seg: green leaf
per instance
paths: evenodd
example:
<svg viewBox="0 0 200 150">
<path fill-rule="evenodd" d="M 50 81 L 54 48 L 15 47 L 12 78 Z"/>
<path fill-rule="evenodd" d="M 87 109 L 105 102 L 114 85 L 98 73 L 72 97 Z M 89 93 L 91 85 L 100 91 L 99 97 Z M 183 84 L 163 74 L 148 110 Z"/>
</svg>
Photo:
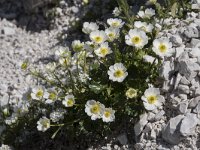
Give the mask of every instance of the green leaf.
<svg viewBox="0 0 200 150">
<path fill-rule="evenodd" d="M 171 14 L 174 18 L 176 15 L 178 5 L 176 1 L 172 6 L 171 10 Z"/>
</svg>

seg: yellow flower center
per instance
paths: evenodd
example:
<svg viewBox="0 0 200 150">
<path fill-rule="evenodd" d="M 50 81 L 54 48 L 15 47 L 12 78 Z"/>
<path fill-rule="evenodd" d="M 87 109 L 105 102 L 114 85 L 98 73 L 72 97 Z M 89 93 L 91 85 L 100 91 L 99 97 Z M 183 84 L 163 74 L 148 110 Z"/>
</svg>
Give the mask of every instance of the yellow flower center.
<svg viewBox="0 0 200 150">
<path fill-rule="evenodd" d="M 56 93 L 55 92 L 51 92 L 49 95 L 49 99 L 54 100 L 56 99 Z"/>
<path fill-rule="evenodd" d="M 36 96 L 38 98 L 39 98 L 43 97 L 44 91 L 43 93 L 43 89 L 42 91 L 41 89 L 37 91 Z"/>
<path fill-rule="evenodd" d="M 105 56 L 107 53 L 108 55 L 108 49 L 106 48 L 101 48 L 100 51 L 101 54 Z"/>
<path fill-rule="evenodd" d="M 124 71 L 122 70 L 116 70 L 114 74 L 115 77 L 119 78 L 123 76 L 124 76 Z"/>
<path fill-rule="evenodd" d="M 69 106 L 73 106 L 74 104 L 74 103 L 73 99 L 68 99 L 67 104 Z"/>
<path fill-rule="evenodd" d="M 108 118 L 112 115 L 111 114 L 109 111 L 105 111 L 104 114 L 105 117 Z"/>
<path fill-rule="evenodd" d="M 132 43 L 137 44 L 139 44 L 141 42 L 141 38 L 138 36 L 136 36 L 131 39 Z"/>
<path fill-rule="evenodd" d="M 155 104 L 157 100 L 157 97 L 154 95 L 150 95 L 152 96 L 147 97 L 148 103 L 151 104 Z"/>
<path fill-rule="evenodd" d="M 118 27 L 119 26 L 119 22 L 113 22 L 112 25 L 114 27 Z"/>
<path fill-rule="evenodd" d="M 126 95 L 128 98 L 132 98 L 137 96 L 137 90 L 136 90 L 132 88 L 131 87 L 128 91 L 127 89 Z"/>
<path fill-rule="evenodd" d="M 161 53 L 164 53 L 168 50 L 167 49 L 166 45 L 162 44 L 160 44 L 159 49 Z"/>
<path fill-rule="evenodd" d="M 103 37 L 97 36 L 94 38 L 95 42 L 99 43 L 102 42 L 103 39 L 101 38 Z"/>
<path fill-rule="evenodd" d="M 107 35 L 111 38 L 114 38 L 115 34 L 114 36 L 114 33 L 110 33 Z"/>
<path fill-rule="evenodd" d="M 94 114 L 98 114 L 100 110 L 100 106 L 97 104 L 95 105 L 93 105 L 91 109 L 91 112 Z"/>
<path fill-rule="evenodd" d="M 44 128 L 48 128 L 50 125 L 48 120 L 44 120 L 42 124 L 44 127 Z"/>
</svg>

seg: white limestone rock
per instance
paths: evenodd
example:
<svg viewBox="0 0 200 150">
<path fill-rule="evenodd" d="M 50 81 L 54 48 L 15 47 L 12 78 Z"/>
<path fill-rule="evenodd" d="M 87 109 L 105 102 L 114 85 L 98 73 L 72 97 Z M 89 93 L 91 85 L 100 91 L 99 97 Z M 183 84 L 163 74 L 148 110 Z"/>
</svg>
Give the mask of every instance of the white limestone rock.
<svg viewBox="0 0 200 150">
<path fill-rule="evenodd" d="M 190 102 L 188 107 L 191 108 L 195 108 L 200 100 L 200 96 L 194 98 L 192 98 Z"/>
<path fill-rule="evenodd" d="M 140 134 L 144 128 L 147 123 L 148 123 L 147 119 L 148 115 L 145 113 L 146 114 L 142 114 L 140 117 L 140 120 L 138 121 L 134 127 L 134 131 L 136 136 L 140 135 Z"/>
<path fill-rule="evenodd" d="M 181 114 L 185 114 L 187 111 L 188 106 L 188 102 L 186 101 L 184 102 L 179 103 L 178 107 L 179 111 Z"/>
<path fill-rule="evenodd" d="M 174 36 L 173 34 L 170 38 L 170 39 L 173 44 L 173 45 L 177 46 L 181 46 L 182 42 L 182 37 L 181 39 L 180 35 L 176 34 Z"/>
<path fill-rule="evenodd" d="M 176 47 L 175 50 L 175 58 L 177 58 L 183 53 L 185 49 L 185 45 L 181 45 L 180 47 Z"/>
<path fill-rule="evenodd" d="M 128 139 L 126 134 L 125 133 L 120 135 L 117 137 L 117 138 L 120 143 L 120 144 L 125 145 L 128 143 Z"/>
<path fill-rule="evenodd" d="M 178 92 L 184 94 L 189 94 L 190 90 L 189 92 L 189 86 L 185 85 L 179 85 L 178 88 Z"/>
<path fill-rule="evenodd" d="M 9 96 L 6 92 L 3 96 L 3 97 L 0 98 L 0 107 L 4 107 L 4 106 L 8 105 L 9 101 Z"/>
<path fill-rule="evenodd" d="M 175 117 L 170 119 L 165 127 L 164 129 L 163 127 L 162 134 L 162 138 L 167 142 L 171 144 L 178 144 L 181 140 L 181 134 L 179 132 L 179 127 L 181 123 L 181 122 L 184 117 L 183 115 L 179 115 Z"/>
<path fill-rule="evenodd" d="M 180 128 L 180 132 L 183 136 L 187 136 L 192 135 L 195 133 L 195 128 L 198 123 L 198 119 L 196 115 L 197 114 L 189 113 L 188 113 L 182 121 L 181 124 Z"/>
<path fill-rule="evenodd" d="M 180 81 L 180 84 L 187 85 L 189 85 L 191 83 L 186 79 L 187 78 L 183 76 Z"/>
<path fill-rule="evenodd" d="M 200 40 L 195 38 L 192 38 L 190 44 L 190 46 L 194 49 L 196 48 L 194 47 L 198 48 L 196 47 L 198 43 L 200 43 Z M 197 54 L 197 56 L 193 55 L 193 57 L 196 57 L 200 55 L 200 54 Z M 198 51 L 200 50 L 195 49 Z M 195 50 L 193 50 L 193 51 L 194 51 Z"/>
<path fill-rule="evenodd" d="M 158 112 L 155 116 L 155 121 L 158 121 L 164 116 L 165 112 L 166 111 L 162 110 Z"/>
<path fill-rule="evenodd" d="M 194 110 L 192 111 L 195 113 L 200 114 L 200 102 L 198 102 L 198 103 Z"/>
<path fill-rule="evenodd" d="M 195 97 L 200 96 L 200 87 L 198 87 L 195 91 Z"/>
<path fill-rule="evenodd" d="M 174 62 L 170 61 L 164 61 L 162 66 L 160 70 L 160 77 L 162 77 L 166 80 L 169 80 L 169 77 L 172 72 L 175 72 L 173 71 L 174 69 Z"/>
</svg>

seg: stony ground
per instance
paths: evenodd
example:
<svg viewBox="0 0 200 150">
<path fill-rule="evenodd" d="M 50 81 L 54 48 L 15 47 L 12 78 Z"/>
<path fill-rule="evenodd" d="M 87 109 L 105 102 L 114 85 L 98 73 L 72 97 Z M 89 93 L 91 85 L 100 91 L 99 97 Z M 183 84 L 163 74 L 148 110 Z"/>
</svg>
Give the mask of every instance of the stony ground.
<svg viewBox="0 0 200 150">
<path fill-rule="evenodd" d="M 133 147 L 131 139 L 127 134 L 121 134 L 115 137 L 107 144 L 99 145 L 97 149 L 135 149 L 140 150 L 144 149 L 175 150 L 189 149 L 194 150 L 200 149 L 200 92 L 200 12 L 196 11 L 197 12 L 188 13 L 186 19 L 174 19 L 170 18 L 165 20 L 163 24 L 172 25 L 172 29 L 162 31 L 159 36 L 169 37 L 172 42 L 176 52 L 175 56 L 163 61 L 163 65 L 160 69 L 160 74 L 164 81 L 163 85 L 161 88 L 166 99 L 166 103 L 161 109 L 149 112 L 141 116 L 140 121 L 136 124 L 134 129 L 135 133 L 136 143 Z M 3 9 L 7 9 L 8 6 L 4 7 L 0 6 L 0 71 L 0 98 L 4 100 L 15 99 L 22 93 L 25 88 L 36 83 L 28 76 L 24 76 L 24 73 L 21 71 L 19 66 L 22 61 L 27 58 L 31 58 L 31 62 L 42 65 L 52 59 L 52 55 L 56 49 L 63 48 L 67 42 L 60 42 L 60 39 L 66 39 L 67 36 L 70 39 L 69 35 L 64 34 L 58 38 L 61 33 L 68 33 L 72 20 L 79 20 L 80 14 L 87 12 L 82 7 L 81 1 L 63 1 L 54 9 L 58 17 L 54 21 L 54 26 L 46 26 L 45 21 L 48 21 L 39 15 L 35 18 L 37 21 L 32 20 L 30 15 L 22 14 L 13 14 L 15 9 L 12 6 L 13 12 L 6 16 L 3 13 Z M 29 21 L 24 24 L 23 17 L 26 16 Z M 35 33 L 32 23 L 33 22 L 37 28 Z M 112 141 L 116 141 L 117 140 L 119 144 L 113 144 Z M 22 5 L 16 8 L 17 11 Z M 48 29 L 44 30 L 44 25 Z M 92 147 L 89 149 L 94 149 L 97 147 Z"/>
</svg>

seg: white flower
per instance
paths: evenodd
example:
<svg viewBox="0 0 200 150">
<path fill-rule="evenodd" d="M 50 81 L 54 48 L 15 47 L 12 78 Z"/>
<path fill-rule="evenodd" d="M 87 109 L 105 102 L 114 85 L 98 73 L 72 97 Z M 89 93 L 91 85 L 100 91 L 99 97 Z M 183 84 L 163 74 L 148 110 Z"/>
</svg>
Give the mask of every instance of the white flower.
<svg viewBox="0 0 200 150">
<path fill-rule="evenodd" d="M 137 97 L 137 90 L 133 88 L 129 88 L 126 92 L 126 94 L 125 92 L 126 97 L 131 99 L 132 98 Z"/>
<path fill-rule="evenodd" d="M 158 38 L 160 39 L 155 39 L 153 42 L 153 48 L 152 48 L 155 53 L 161 57 L 168 56 L 166 57 L 172 56 L 173 52 L 174 54 L 174 49 L 172 47 L 172 43 L 168 41 L 170 40 L 167 38 Z"/>
<path fill-rule="evenodd" d="M 115 7 L 112 13 L 114 16 L 119 16 L 121 12 L 120 8 L 116 7 Z"/>
<path fill-rule="evenodd" d="M 149 87 L 149 88 L 145 90 L 144 94 L 141 98 L 143 101 L 144 107 L 148 110 L 152 110 L 156 109 L 156 108 L 161 106 L 164 101 L 165 101 L 163 96 L 161 95 L 160 94 L 160 90 L 157 88 Z"/>
<path fill-rule="evenodd" d="M 129 73 L 125 71 L 127 70 L 122 63 L 117 63 L 112 66 L 110 66 L 108 71 L 109 79 L 113 81 L 121 82 L 125 79 L 128 74 Z"/>
<path fill-rule="evenodd" d="M 105 108 L 103 113 L 102 118 L 103 122 L 113 122 L 115 119 L 115 114 L 114 116 L 115 112 L 112 108 Z"/>
<path fill-rule="evenodd" d="M 148 8 L 144 11 L 140 11 L 138 12 L 138 16 L 142 18 L 150 18 L 155 15 L 155 10 L 151 8 Z"/>
<path fill-rule="evenodd" d="M 145 62 L 148 62 L 152 64 L 154 62 L 156 64 L 158 64 L 158 60 L 156 58 L 149 55 L 144 55 L 143 58 Z"/>
<path fill-rule="evenodd" d="M 71 45 L 73 49 L 75 52 L 79 52 L 79 51 L 83 50 L 84 44 L 83 42 L 80 42 L 80 40 L 74 40 Z"/>
<path fill-rule="evenodd" d="M 44 96 L 42 96 L 46 99 L 45 103 L 50 104 L 56 101 L 58 97 L 57 96 L 57 91 L 56 91 L 53 89 L 47 89 L 49 90 L 44 92 Z"/>
<path fill-rule="evenodd" d="M 84 22 L 82 31 L 87 34 L 89 34 L 93 31 L 95 31 L 99 29 L 99 27 L 96 23 L 90 22 L 91 23 L 87 22 Z"/>
<path fill-rule="evenodd" d="M 71 53 L 68 47 L 64 48 L 66 49 L 59 49 L 55 51 L 55 55 L 59 57 L 67 57 L 71 56 Z"/>
<path fill-rule="evenodd" d="M 90 39 L 94 42 L 98 44 L 100 44 L 106 41 L 108 37 L 107 36 L 104 31 L 102 31 L 96 30 L 98 31 L 94 31 L 90 33 Z"/>
<path fill-rule="evenodd" d="M 44 88 L 42 87 L 37 87 L 32 89 L 31 98 L 35 100 L 42 100 L 44 95 Z"/>
<path fill-rule="evenodd" d="M 146 32 L 152 32 L 153 28 L 153 25 L 151 24 L 147 24 L 146 22 L 136 21 L 135 20 L 134 25 L 136 28 L 144 30 Z"/>
<path fill-rule="evenodd" d="M 107 28 L 105 31 L 105 32 L 107 36 L 109 41 L 111 42 L 118 38 L 119 36 L 119 30 L 120 32 L 119 28 L 115 28 L 109 27 L 111 28 Z"/>
<path fill-rule="evenodd" d="M 115 18 L 109 18 L 111 19 L 107 19 L 108 26 L 109 24 L 110 26 L 111 27 L 115 28 L 119 28 L 123 27 L 124 23 L 121 19 Z"/>
<path fill-rule="evenodd" d="M 85 112 L 86 112 L 88 116 L 90 116 L 92 120 L 95 120 L 101 118 L 102 115 L 104 110 L 105 106 L 99 102 L 94 100 L 91 100 L 87 101 L 87 102 L 85 106 Z"/>
<path fill-rule="evenodd" d="M 99 48 L 97 48 L 94 52 L 97 56 L 102 57 L 104 57 L 109 54 L 112 53 L 112 52 L 108 44 L 108 42 L 104 42 L 106 43 L 102 43 Z"/>
<path fill-rule="evenodd" d="M 125 36 L 126 44 L 132 46 L 136 47 L 137 48 L 143 48 L 148 42 L 148 38 L 145 32 L 139 29 L 133 29 L 129 30 L 129 31 L 128 35 Z"/>
<path fill-rule="evenodd" d="M 65 98 L 62 102 L 62 104 L 66 107 L 71 107 L 75 104 L 75 100 L 73 95 L 69 95 L 65 96 Z"/>
<path fill-rule="evenodd" d="M 63 109 L 57 109 L 57 110 L 52 112 L 51 114 L 50 112 L 50 119 L 54 122 L 58 122 L 60 120 L 64 119 L 64 115 L 66 111 Z"/>
<path fill-rule="evenodd" d="M 54 62 L 50 63 L 49 62 L 46 66 L 47 71 L 53 72 L 56 68 L 56 63 Z"/>
<path fill-rule="evenodd" d="M 43 117 L 38 120 L 40 121 L 37 121 L 37 127 L 38 131 L 40 131 L 44 132 L 48 129 L 50 128 L 50 120 L 48 118 L 44 117 Z"/>
<path fill-rule="evenodd" d="M 60 64 L 65 67 L 69 65 L 71 61 L 72 60 L 68 57 L 64 57 L 66 58 L 60 58 L 59 61 Z"/>
<path fill-rule="evenodd" d="M 13 150 L 13 148 L 11 146 L 2 144 L 0 148 L 0 150 Z"/>
</svg>

